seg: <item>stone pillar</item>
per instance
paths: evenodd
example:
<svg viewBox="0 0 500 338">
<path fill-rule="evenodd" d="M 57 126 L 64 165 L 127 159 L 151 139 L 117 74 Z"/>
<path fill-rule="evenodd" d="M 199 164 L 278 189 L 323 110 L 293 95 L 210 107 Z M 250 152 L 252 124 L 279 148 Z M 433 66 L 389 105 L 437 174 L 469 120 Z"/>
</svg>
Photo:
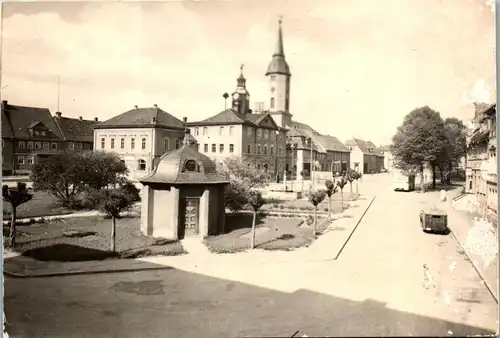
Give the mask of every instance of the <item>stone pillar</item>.
<svg viewBox="0 0 500 338">
<path fill-rule="evenodd" d="M 154 190 L 148 185 L 144 185 L 142 189 L 141 204 L 141 223 L 140 225 L 141 233 L 146 236 L 151 236 L 153 231 L 152 224 L 153 216 L 151 212 L 153 203 L 153 196 Z"/>
<path fill-rule="evenodd" d="M 303 179 L 302 178 L 300 174 L 301 170 L 302 171 L 304 163 L 304 152 L 301 148 L 300 150 L 297 150 L 297 163 L 296 178 L 299 180 Z"/>
<path fill-rule="evenodd" d="M 198 228 L 200 237 L 205 237 L 209 235 L 209 226 L 212 224 L 209 224 L 210 217 L 209 214 L 215 211 L 211 211 L 209 203 L 210 201 L 211 188 L 206 187 L 199 201 L 200 204 L 199 207 L 199 213 Z"/>
</svg>

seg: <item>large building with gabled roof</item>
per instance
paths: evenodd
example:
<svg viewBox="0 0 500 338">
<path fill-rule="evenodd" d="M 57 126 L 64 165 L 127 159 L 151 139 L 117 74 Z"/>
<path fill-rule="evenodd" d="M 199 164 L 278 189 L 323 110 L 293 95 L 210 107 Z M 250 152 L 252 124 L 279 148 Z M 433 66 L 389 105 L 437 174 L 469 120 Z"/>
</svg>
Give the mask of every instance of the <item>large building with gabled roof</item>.
<svg viewBox="0 0 500 338">
<path fill-rule="evenodd" d="M 94 150 L 118 153 L 129 169 L 130 178 L 136 180 L 151 172 L 156 163 L 163 154 L 172 150 L 180 148 L 184 135 L 185 123 L 157 106 L 141 108 L 136 106 L 132 109 L 105 121 L 99 123 L 94 126 Z"/>
<path fill-rule="evenodd" d="M 357 138 L 352 138 L 345 143 L 351 152 L 350 159 L 350 167 L 360 172 L 365 174 L 372 173 L 377 173 L 381 172 L 384 167 L 384 152 L 376 146 L 371 141 L 367 141 Z"/>
<path fill-rule="evenodd" d="M 216 160 L 222 160 L 227 157 L 234 156 L 241 157 L 251 162 L 259 169 L 268 170 L 272 175 L 285 170 L 286 152 L 286 129 L 280 128 L 269 112 L 255 113 L 249 108 L 250 95 L 246 87 L 246 80 L 241 69 L 240 75 L 237 79 L 237 87 L 231 96 L 232 102 L 231 108 L 225 110 L 204 120 L 188 123 L 192 134 L 196 139 L 199 145 L 200 152 Z"/>
<path fill-rule="evenodd" d="M 14 105 L 4 100 L 1 104 L 2 146 L 2 171 L 4 175 L 19 174 L 26 174 L 30 172 L 33 165 L 42 159 L 60 152 L 66 149 L 75 150 L 91 150 L 93 139 L 93 125 L 97 121 L 91 121 L 81 118 L 62 118 L 59 112 L 53 117 L 48 108 L 33 107 Z"/>
</svg>

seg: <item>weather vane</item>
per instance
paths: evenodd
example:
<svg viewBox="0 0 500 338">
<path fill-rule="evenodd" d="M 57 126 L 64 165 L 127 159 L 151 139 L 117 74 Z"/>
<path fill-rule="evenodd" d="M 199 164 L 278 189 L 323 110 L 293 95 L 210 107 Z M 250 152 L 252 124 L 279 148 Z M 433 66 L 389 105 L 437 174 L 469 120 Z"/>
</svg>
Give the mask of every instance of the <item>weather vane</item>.
<svg viewBox="0 0 500 338">
<path fill-rule="evenodd" d="M 241 64 L 240 68 L 241 74 L 243 72 L 244 64 Z"/>
<path fill-rule="evenodd" d="M 279 15 L 278 18 L 279 16 L 279 24 L 281 24 L 282 23 L 283 15 Z"/>
</svg>

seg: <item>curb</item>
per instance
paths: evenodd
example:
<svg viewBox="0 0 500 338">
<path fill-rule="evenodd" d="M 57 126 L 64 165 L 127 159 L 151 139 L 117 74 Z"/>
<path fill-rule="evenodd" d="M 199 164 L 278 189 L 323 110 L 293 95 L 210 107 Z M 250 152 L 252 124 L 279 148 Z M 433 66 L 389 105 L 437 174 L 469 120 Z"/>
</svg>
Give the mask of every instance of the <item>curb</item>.
<svg viewBox="0 0 500 338">
<path fill-rule="evenodd" d="M 332 259 L 330 260 L 337 260 L 351 238 L 359 225 L 363 219 L 365 215 L 370 208 L 372 204 L 376 198 L 376 195 L 375 195 L 370 202 L 361 216 L 358 220 L 356 224 L 351 232 L 340 249 L 337 253 L 335 257 Z"/>
<path fill-rule="evenodd" d="M 497 304 L 499 303 L 496 295 L 492 288 L 483 276 L 476 264 L 464 246 L 461 242 L 455 235 L 453 230 L 449 225 L 450 233 L 452 236 L 456 241 L 464 252 L 468 260 L 472 265 L 486 287 L 488 291 L 491 295 Z"/>
<path fill-rule="evenodd" d="M 168 266 L 155 266 L 157 267 L 141 268 L 128 268 L 112 270 L 111 269 L 91 270 L 83 270 L 68 272 L 51 273 L 29 274 L 20 274 L 11 272 L 4 270 L 3 274 L 8 277 L 13 278 L 19 279 L 26 278 L 42 278 L 59 277 L 79 275 L 104 274 L 118 273 L 137 272 L 153 270 L 172 270 L 176 268 Z"/>
</svg>

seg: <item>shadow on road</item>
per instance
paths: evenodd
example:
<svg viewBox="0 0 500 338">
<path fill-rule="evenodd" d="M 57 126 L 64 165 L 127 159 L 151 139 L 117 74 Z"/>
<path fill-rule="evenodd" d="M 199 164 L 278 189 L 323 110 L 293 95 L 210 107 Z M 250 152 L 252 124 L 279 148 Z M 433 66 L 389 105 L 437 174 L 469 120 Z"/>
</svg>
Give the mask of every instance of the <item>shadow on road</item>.
<svg viewBox="0 0 500 338">
<path fill-rule="evenodd" d="M 296 331 L 311 336 L 403 336 L 414 335 L 437 336 L 493 335 L 493 331 L 421 315 L 412 314 L 388 308 L 385 303 L 374 300 L 355 301 L 304 289 L 289 293 L 243 283 L 173 269 L 168 271 L 140 272 L 129 274 L 93 275 L 38 279 L 6 279 L 5 304 L 9 335 L 16 337 L 26 336 L 77 337 L 108 337 L 111 332 L 113 337 L 166 337 L 274 336 L 291 337 Z"/>
</svg>

